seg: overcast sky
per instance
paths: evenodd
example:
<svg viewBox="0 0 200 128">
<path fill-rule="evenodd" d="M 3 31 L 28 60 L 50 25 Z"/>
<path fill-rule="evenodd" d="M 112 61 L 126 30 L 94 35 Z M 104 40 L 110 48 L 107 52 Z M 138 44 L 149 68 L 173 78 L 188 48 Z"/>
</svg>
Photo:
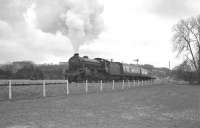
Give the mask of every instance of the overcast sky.
<svg viewBox="0 0 200 128">
<path fill-rule="evenodd" d="M 46 0 L 0 0 L 0 63 L 4 63 L 22 60 L 30 60 L 36 63 L 57 63 L 61 61 L 67 61 L 77 50 L 81 56 L 87 55 L 92 58 L 97 57 L 102 57 L 108 59 L 113 59 L 117 61 L 129 63 L 136 63 L 132 60 L 139 58 L 139 64 L 151 64 L 160 67 L 168 67 L 169 60 L 171 61 L 172 67 L 180 63 L 181 58 L 175 58 L 177 54 L 173 52 L 172 45 L 172 27 L 181 19 L 200 14 L 200 0 L 103 0 L 99 0 L 99 3 L 95 0 L 56 0 L 52 1 Z"/>
</svg>

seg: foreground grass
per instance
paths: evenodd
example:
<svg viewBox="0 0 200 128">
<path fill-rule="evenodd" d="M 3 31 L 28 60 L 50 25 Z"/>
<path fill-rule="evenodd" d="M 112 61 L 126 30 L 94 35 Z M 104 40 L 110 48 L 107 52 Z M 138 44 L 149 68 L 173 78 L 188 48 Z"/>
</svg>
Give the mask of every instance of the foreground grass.
<svg viewBox="0 0 200 128">
<path fill-rule="evenodd" d="M 0 102 L 0 127 L 5 128 L 104 128 L 102 127 L 109 128 L 200 128 L 200 87 L 196 86 L 191 86 L 159 85 L 155 86 L 138 87 L 127 90 L 103 93 L 92 93 L 88 95 L 71 95 L 67 97 L 66 96 L 52 97 L 28 100 L 24 100 L 6 101 Z"/>
</svg>

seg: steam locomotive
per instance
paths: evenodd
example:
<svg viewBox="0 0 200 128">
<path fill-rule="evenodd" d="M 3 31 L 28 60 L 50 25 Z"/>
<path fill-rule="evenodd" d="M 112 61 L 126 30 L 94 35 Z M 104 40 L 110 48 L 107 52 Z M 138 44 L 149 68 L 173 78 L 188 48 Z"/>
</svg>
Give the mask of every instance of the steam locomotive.
<svg viewBox="0 0 200 128">
<path fill-rule="evenodd" d="M 140 67 L 140 66 L 132 64 L 128 64 L 117 62 L 109 61 L 105 59 L 101 58 L 99 58 L 91 59 L 86 56 L 80 57 L 78 53 L 75 53 L 74 56 L 71 57 L 68 62 L 69 64 L 68 70 L 66 70 L 65 77 L 65 78 L 69 80 L 69 82 L 80 82 L 84 80 L 92 81 L 96 81 L 100 80 L 107 81 L 116 80 L 114 81 L 127 80 L 144 80 L 153 79 L 152 77 L 148 75 L 148 71 L 145 69 Z"/>
</svg>

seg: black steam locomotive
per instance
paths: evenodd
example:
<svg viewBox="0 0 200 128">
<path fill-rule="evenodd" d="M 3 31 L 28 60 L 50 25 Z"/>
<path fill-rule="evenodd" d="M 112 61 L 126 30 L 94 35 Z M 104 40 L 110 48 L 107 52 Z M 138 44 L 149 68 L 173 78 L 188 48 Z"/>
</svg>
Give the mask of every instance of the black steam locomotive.
<svg viewBox="0 0 200 128">
<path fill-rule="evenodd" d="M 137 65 L 121 63 L 119 62 L 115 62 L 109 61 L 105 59 L 100 58 L 90 59 L 86 56 L 82 57 L 80 57 L 78 53 L 75 54 L 69 59 L 68 64 L 69 62 L 69 67 L 67 71 L 66 70 L 65 78 L 69 80 L 69 82 L 80 82 L 84 80 L 92 81 L 96 81 L 100 80 L 107 81 L 116 80 L 114 81 L 127 80 L 145 80 L 152 79 L 152 77 L 148 75 L 148 71 L 145 69 L 144 69 Z"/>
</svg>

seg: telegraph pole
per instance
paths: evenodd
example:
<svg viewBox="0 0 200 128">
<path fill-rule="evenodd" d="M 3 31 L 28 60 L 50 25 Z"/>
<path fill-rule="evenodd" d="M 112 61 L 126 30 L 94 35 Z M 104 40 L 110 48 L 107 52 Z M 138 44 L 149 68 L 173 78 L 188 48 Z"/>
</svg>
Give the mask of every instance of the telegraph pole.
<svg viewBox="0 0 200 128">
<path fill-rule="evenodd" d="M 198 48 L 198 62 L 196 63 L 198 63 L 197 76 L 198 77 L 200 77 L 200 26 L 198 26 L 198 28 L 199 40 L 198 45 L 199 43 Z M 197 81 L 200 83 L 200 80 Z"/>
<path fill-rule="evenodd" d="M 171 68 L 171 62 L 169 60 L 169 76 L 168 76 L 170 80 L 170 76 L 171 72 L 170 74 Z M 169 81 L 168 80 L 168 82 L 169 82 Z"/>
<path fill-rule="evenodd" d="M 136 59 L 132 61 L 136 61 L 137 62 L 137 66 L 140 68 L 140 74 L 141 72 L 141 67 L 139 67 L 139 62 L 138 64 L 139 60 L 140 59 Z"/>
</svg>

